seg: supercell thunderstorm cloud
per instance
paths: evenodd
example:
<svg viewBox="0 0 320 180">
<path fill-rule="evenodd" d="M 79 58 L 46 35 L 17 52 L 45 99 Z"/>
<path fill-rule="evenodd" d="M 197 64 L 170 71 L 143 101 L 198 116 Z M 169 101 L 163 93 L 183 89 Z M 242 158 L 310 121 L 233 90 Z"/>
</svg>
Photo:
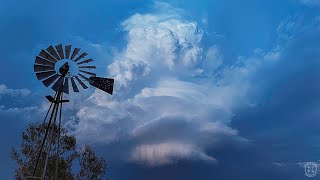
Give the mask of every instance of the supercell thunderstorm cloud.
<svg viewBox="0 0 320 180">
<path fill-rule="evenodd" d="M 158 12 L 143 14 L 136 13 L 121 23 L 124 30 L 127 34 L 127 46 L 114 57 L 114 62 L 108 66 L 109 77 L 115 77 L 115 93 L 113 97 L 106 96 L 99 90 L 95 91 L 77 113 L 79 120 L 75 130 L 78 138 L 83 142 L 103 145 L 107 148 L 110 143 L 114 147 L 126 149 L 119 151 L 120 156 L 135 162 L 143 163 L 153 166 L 166 164 L 181 160 L 194 160 L 216 162 L 215 156 L 206 154 L 206 150 L 218 148 L 224 143 L 247 143 L 247 140 L 239 136 L 237 130 L 233 129 L 228 126 L 233 115 L 232 110 L 241 104 L 246 104 L 245 98 L 248 84 L 244 81 L 247 75 L 246 69 L 236 68 L 231 72 L 229 68 L 219 68 L 223 58 L 217 47 L 203 48 L 201 44 L 204 36 L 203 30 L 198 26 L 196 22 L 185 20 L 181 17 L 177 10 L 166 4 L 157 3 L 155 8 Z M 221 76 L 218 80 L 213 74 L 220 72 Z M 171 8 L 164 13 L 163 8 Z"/>
</svg>

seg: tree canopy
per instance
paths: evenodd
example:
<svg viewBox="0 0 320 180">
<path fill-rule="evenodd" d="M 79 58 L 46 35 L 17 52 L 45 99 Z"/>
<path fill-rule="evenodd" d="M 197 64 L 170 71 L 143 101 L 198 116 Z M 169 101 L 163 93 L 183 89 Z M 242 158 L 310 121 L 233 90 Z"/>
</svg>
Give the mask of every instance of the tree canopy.
<svg viewBox="0 0 320 180">
<path fill-rule="evenodd" d="M 68 134 L 66 128 L 61 128 L 59 143 L 60 141 L 59 154 L 59 159 L 56 158 L 57 142 L 59 131 L 55 126 L 52 126 L 51 132 L 54 138 L 50 150 L 47 170 L 45 175 L 50 179 L 54 179 L 54 176 L 56 168 L 56 161 L 59 160 L 58 173 L 58 179 L 70 180 L 77 179 L 82 180 L 86 179 L 95 180 L 101 180 L 107 172 L 107 165 L 104 159 L 97 156 L 93 149 L 88 144 L 81 148 L 77 148 L 75 136 Z M 28 126 L 26 130 L 22 134 L 22 141 L 19 148 L 12 148 L 11 153 L 11 157 L 17 164 L 17 168 L 15 171 L 15 178 L 18 179 L 29 177 L 31 177 L 35 168 L 37 158 L 45 133 L 47 126 L 46 124 L 33 123 Z M 42 173 L 48 148 L 48 141 L 47 141 L 40 156 L 38 168 L 36 170 L 36 176 L 40 178 Z"/>
</svg>

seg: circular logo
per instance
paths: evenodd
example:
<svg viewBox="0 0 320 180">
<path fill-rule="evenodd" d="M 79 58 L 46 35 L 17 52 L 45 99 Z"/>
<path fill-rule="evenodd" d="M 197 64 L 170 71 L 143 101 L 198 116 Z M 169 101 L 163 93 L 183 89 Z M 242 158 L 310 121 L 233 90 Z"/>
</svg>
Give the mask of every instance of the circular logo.
<svg viewBox="0 0 320 180">
<path fill-rule="evenodd" d="M 315 177 L 317 174 L 317 164 L 313 162 L 307 162 L 307 164 L 306 162 L 304 166 L 305 172 L 305 176 L 310 177 Z"/>
</svg>

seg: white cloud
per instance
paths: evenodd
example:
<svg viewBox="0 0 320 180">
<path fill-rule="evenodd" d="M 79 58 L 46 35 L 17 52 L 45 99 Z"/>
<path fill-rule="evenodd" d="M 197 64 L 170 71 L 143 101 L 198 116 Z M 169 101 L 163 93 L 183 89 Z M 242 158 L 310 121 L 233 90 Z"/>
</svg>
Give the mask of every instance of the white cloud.
<svg viewBox="0 0 320 180">
<path fill-rule="evenodd" d="M 176 159 L 188 159 L 193 158 L 198 160 L 202 160 L 212 162 L 217 162 L 215 161 L 217 160 L 212 157 L 207 155 L 200 150 L 197 150 L 197 148 L 187 144 L 173 143 L 168 143 L 153 144 L 143 145 L 136 147 L 132 155 L 132 160 L 139 162 L 146 163 L 151 166 L 155 166 L 165 164 L 174 163 L 175 158 Z"/>
<path fill-rule="evenodd" d="M 0 99 L 1 97 L 1 96 L 5 96 L 7 95 L 17 97 L 24 97 L 28 95 L 30 95 L 31 91 L 27 89 L 11 89 L 6 86 L 7 85 L 1 84 L 0 85 Z"/>
<path fill-rule="evenodd" d="M 0 106 L 0 114 L 1 118 L 5 119 L 10 117 L 12 118 L 16 118 L 16 120 L 20 120 L 25 121 L 23 120 L 28 120 L 28 121 L 32 119 L 32 117 L 39 117 L 39 108 L 36 106 L 24 107 L 20 108 L 16 107 L 12 108 L 12 107 L 7 108 L 4 106 Z"/>
<path fill-rule="evenodd" d="M 24 122 L 32 120 L 40 120 L 42 116 L 41 113 L 44 113 L 46 110 L 46 104 L 42 104 L 42 108 L 41 105 L 42 101 L 38 98 L 36 94 L 32 93 L 30 90 L 26 89 L 12 89 L 1 83 L 0 88 L 0 115 L 1 119 L 20 121 L 21 123 Z"/>
<path fill-rule="evenodd" d="M 107 67 L 110 75 L 115 78 L 115 94 L 111 97 L 98 90 L 86 101 L 77 114 L 79 122 L 75 127 L 75 132 L 80 142 L 92 143 L 101 145 L 126 148 L 118 152 L 129 160 L 155 166 L 175 162 L 181 160 L 199 160 L 213 162 L 217 160 L 211 155 L 206 154 L 206 150 L 222 148 L 225 143 L 230 145 L 248 143 L 246 139 L 239 137 L 238 132 L 228 126 L 233 115 L 233 108 L 247 102 L 248 85 L 247 78 L 252 70 L 245 65 L 228 67 L 219 72 L 220 78 L 216 78 L 215 72 L 223 62 L 223 56 L 217 46 L 213 46 L 207 50 L 202 47 L 201 43 L 204 33 L 198 26 L 196 22 L 185 20 L 178 14 L 182 11 L 172 8 L 169 4 L 157 3 L 157 12 L 146 14 L 135 14 L 121 24 L 127 33 L 127 45 L 125 49 L 114 57 L 115 61 Z M 162 10 L 165 6 L 167 11 Z"/>
</svg>

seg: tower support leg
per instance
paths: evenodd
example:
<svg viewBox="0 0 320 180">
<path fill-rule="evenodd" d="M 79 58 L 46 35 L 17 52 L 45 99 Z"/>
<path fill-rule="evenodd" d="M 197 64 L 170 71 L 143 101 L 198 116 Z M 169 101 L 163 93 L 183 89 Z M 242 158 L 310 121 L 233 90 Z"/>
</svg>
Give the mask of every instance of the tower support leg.
<svg viewBox="0 0 320 180">
<path fill-rule="evenodd" d="M 50 137 L 48 142 L 47 153 L 45 161 L 44 169 L 43 171 L 42 178 L 43 180 L 47 169 L 49 156 L 52 142 L 52 139 L 54 135 L 54 130 L 56 122 L 57 115 L 61 101 L 62 93 L 63 95 L 62 88 L 59 88 L 59 90 L 53 101 L 54 104 L 53 109 L 51 112 L 50 118 L 47 126 L 46 129 L 45 135 L 43 139 L 39 153 L 37 157 L 37 158 L 34 170 L 32 176 L 35 177 L 39 163 L 45 143 L 48 137 L 49 132 L 51 129 L 52 133 L 52 136 Z M 53 120 L 53 124 L 52 122 Z"/>
</svg>

